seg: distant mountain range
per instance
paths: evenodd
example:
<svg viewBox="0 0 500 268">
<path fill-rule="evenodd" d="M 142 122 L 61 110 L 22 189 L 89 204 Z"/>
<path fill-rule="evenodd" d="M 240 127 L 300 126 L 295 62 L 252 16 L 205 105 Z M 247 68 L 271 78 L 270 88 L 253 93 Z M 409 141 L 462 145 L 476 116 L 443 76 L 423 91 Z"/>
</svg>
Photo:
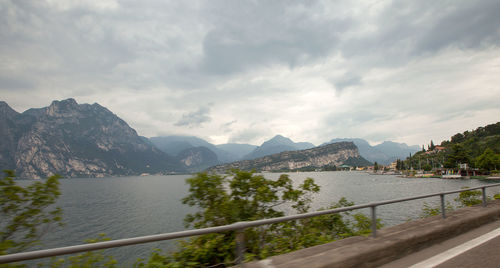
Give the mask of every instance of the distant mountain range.
<svg viewBox="0 0 500 268">
<path fill-rule="evenodd" d="M 281 135 L 277 135 L 269 140 L 265 142 L 260 146 L 256 148 L 250 153 L 241 158 L 248 160 L 259 158 L 264 156 L 278 153 L 286 151 L 292 151 L 308 149 L 315 147 L 315 145 L 311 143 L 305 142 L 294 143 L 292 140 Z"/>
<path fill-rule="evenodd" d="M 359 155 L 358 148 L 351 142 L 340 142 L 302 150 L 286 151 L 250 160 L 244 160 L 221 165 L 210 168 L 210 170 L 219 173 L 223 173 L 233 169 L 264 171 L 290 171 L 301 170 L 305 168 L 320 168 L 336 166 L 337 167 L 345 164 L 365 166 L 372 164 Z"/>
<path fill-rule="evenodd" d="M 0 100 L 0 169 L 14 169 L 19 176 L 25 178 L 37 178 L 44 177 L 57 173 L 67 177 L 96 177 L 130 175 L 145 173 L 174 173 L 197 172 L 213 166 L 244 160 L 260 159 L 267 156 L 285 152 L 299 158 L 296 152 L 309 153 L 308 149 L 319 148 L 308 142 L 295 142 L 279 134 L 259 146 L 234 143 L 215 145 L 194 136 L 171 136 L 147 138 L 139 136 L 128 124 L 100 104 L 78 104 L 73 98 L 61 101 L 54 101 L 50 106 L 37 109 L 30 109 L 22 113 L 15 112 L 7 103 Z M 381 164 L 386 164 L 398 158 L 405 158 L 409 154 L 418 150 L 418 146 L 387 142 L 374 146 L 361 139 L 335 139 L 323 145 L 345 141 L 352 142 L 358 147 L 360 157 Z M 367 164 L 366 160 L 350 162 L 352 164 Z"/>
<path fill-rule="evenodd" d="M 404 143 L 397 143 L 389 141 L 384 141 L 383 143 L 373 146 L 372 146 L 366 141 L 362 139 L 356 138 L 336 138 L 325 144 L 331 143 L 342 142 L 353 142 L 358 148 L 361 156 L 368 160 L 372 162 L 377 162 L 378 164 L 387 165 L 399 159 L 406 159 L 409 155 L 414 153 L 420 150 L 420 147 L 418 145 L 410 146 Z"/>
</svg>

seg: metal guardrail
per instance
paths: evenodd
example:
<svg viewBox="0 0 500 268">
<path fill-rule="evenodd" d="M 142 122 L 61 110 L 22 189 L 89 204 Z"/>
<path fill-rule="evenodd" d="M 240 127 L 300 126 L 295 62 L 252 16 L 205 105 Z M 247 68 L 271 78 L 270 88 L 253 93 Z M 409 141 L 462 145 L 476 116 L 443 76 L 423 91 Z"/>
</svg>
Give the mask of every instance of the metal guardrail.
<svg viewBox="0 0 500 268">
<path fill-rule="evenodd" d="M 236 231 L 237 257 L 236 262 L 241 263 L 245 249 L 244 240 L 244 230 L 248 228 L 264 225 L 325 215 L 367 208 L 371 208 L 371 226 L 372 236 L 376 237 L 377 233 L 376 224 L 376 207 L 384 205 L 438 196 L 440 195 L 442 218 L 446 218 L 445 201 L 445 195 L 480 189 L 482 190 L 482 205 L 487 206 L 486 188 L 500 186 L 500 183 L 476 187 L 430 194 L 398 199 L 381 201 L 365 204 L 339 208 L 286 216 L 274 218 L 235 223 L 228 225 L 161 234 L 123 239 L 87 244 L 65 247 L 34 251 L 0 256 L 0 264 L 36 259 L 83 252 L 125 246 L 167 240 L 228 231 Z"/>
</svg>

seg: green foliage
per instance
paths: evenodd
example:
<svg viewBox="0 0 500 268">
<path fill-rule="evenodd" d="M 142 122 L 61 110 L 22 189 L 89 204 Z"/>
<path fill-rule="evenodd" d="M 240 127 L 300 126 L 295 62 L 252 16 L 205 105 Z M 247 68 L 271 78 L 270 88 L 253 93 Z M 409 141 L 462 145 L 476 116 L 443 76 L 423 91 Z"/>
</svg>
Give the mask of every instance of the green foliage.
<svg viewBox="0 0 500 268">
<path fill-rule="evenodd" d="M 451 153 L 447 156 L 447 160 L 445 162 L 445 167 L 450 168 L 455 168 L 461 163 L 470 163 L 470 155 L 466 148 L 463 145 L 459 144 L 454 144 L 451 149 Z"/>
<path fill-rule="evenodd" d="M 295 187 L 288 175 L 282 175 L 276 180 L 270 180 L 251 172 L 234 170 L 227 176 L 221 176 L 214 174 L 200 173 L 187 180 L 190 187 L 188 196 L 183 199 L 183 203 L 200 208 L 198 212 L 187 216 L 185 220 L 187 226 L 193 226 L 199 228 L 231 224 L 237 222 L 284 216 L 284 212 L 277 208 L 285 204 L 297 213 L 304 213 L 309 211 L 313 194 L 319 192 L 320 188 L 311 178 L 305 179 L 302 184 Z M 348 236 L 369 234 L 371 221 L 362 214 L 355 214 L 343 213 L 326 215 L 312 218 L 256 227 L 244 230 L 246 250 L 245 260 L 263 259 L 267 257 L 333 241 Z M 224 233 L 208 234 L 180 241 L 178 250 L 163 256 L 160 251 L 155 251 L 146 262 L 142 260 L 137 263 L 136 267 L 194 267 L 218 265 L 223 266 L 230 266 L 235 264 L 235 232 L 222 232 Z M 335 208 L 354 205 L 343 197 L 330 208 Z"/>
<path fill-rule="evenodd" d="M 433 216 L 440 215 L 441 213 L 441 207 L 440 205 L 434 206 L 429 205 L 427 202 L 424 202 L 424 203 L 421 214 L 420 213 L 420 218 L 424 218 Z M 454 210 L 453 206 L 449 203 L 451 202 L 446 202 L 445 208 L 445 212 L 450 212 Z"/>
<path fill-rule="evenodd" d="M 464 207 L 467 206 L 471 206 L 482 203 L 482 191 L 480 190 L 470 190 L 468 191 L 460 192 L 458 197 L 454 199 L 458 202 Z M 461 189 L 466 189 L 469 187 L 464 187 Z"/>
<path fill-rule="evenodd" d="M 480 156 L 476 158 L 476 167 L 486 170 L 494 170 L 498 167 L 500 167 L 500 154 L 496 154 L 489 148 L 487 148 Z"/>
<path fill-rule="evenodd" d="M 426 154 L 418 151 L 413 158 L 409 157 L 405 161 L 406 168 L 413 167 L 420 167 L 420 163 L 424 161 L 429 164 L 434 168 L 438 168 L 442 167 L 456 169 L 459 163 L 466 163 L 473 167 L 477 167 L 478 164 L 483 166 L 483 169 L 491 170 L 496 168 L 491 166 L 491 162 L 498 161 L 500 157 L 500 122 L 488 125 L 484 127 L 480 127 L 475 130 L 467 131 L 453 135 L 450 140 L 441 142 L 440 146 L 445 147 L 445 150 L 437 152 L 431 150 L 435 148 L 432 140 L 429 147 L 430 153 Z M 478 162 L 480 156 L 485 153 L 489 148 L 498 158 L 494 161 L 491 156 Z M 497 163 L 497 169 L 499 164 Z"/>
<path fill-rule="evenodd" d="M 423 170 L 426 171 L 431 171 L 432 170 L 432 166 L 429 164 L 424 164 L 422 167 Z"/>
<path fill-rule="evenodd" d="M 43 182 L 37 181 L 26 187 L 18 186 L 13 178 L 15 177 L 13 171 L 5 170 L 5 178 L 0 179 L 0 211 L 2 220 L 0 223 L 0 255 L 14 253 L 22 251 L 38 242 L 41 236 L 49 231 L 51 224 L 55 223 L 61 225 L 61 219 L 62 212 L 60 208 L 54 208 L 53 205 L 60 194 L 59 187 L 58 175 L 52 176 Z"/>
<path fill-rule="evenodd" d="M 374 162 L 374 171 L 378 171 L 379 170 L 379 166 L 377 162 Z"/>
</svg>

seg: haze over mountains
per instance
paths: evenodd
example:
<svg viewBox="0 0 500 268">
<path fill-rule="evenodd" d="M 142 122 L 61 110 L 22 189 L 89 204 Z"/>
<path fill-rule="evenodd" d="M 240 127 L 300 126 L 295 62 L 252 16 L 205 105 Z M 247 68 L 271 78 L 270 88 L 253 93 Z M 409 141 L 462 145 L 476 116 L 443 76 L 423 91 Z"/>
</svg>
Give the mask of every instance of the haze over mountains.
<svg viewBox="0 0 500 268">
<path fill-rule="evenodd" d="M 373 146 L 372 146 L 366 141 L 362 139 L 356 138 L 336 138 L 327 143 L 346 142 L 344 141 L 353 142 L 358 148 L 361 156 L 372 162 L 376 162 L 380 164 L 386 165 L 399 159 L 406 159 L 409 155 L 414 153 L 420 150 L 420 147 L 418 145 L 410 146 L 404 143 L 397 143 L 389 141 L 384 141 L 383 143 Z"/>
<path fill-rule="evenodd" d="M 250 160 L 281 153 L 307 150 L 316 147 L 310 142 L 295 142 L 279 134 L 259 146 L 247 144 L 225 144 L 215 145 L 194 136 L 171 136 L 146 138 L 141 136 L 124 121 L 107 109 L 97 104 L 78 104 L 73 98 L 61 101 L 54 101 L 50 106 L 37 109 L 30 109 L 22 113 L 15 112 L 7 103 L 0 101 L 0 133 L 3 137 L 0 141 L 0 169 L 15 169 L 18 176 L 26 178 L 37 178 L 44 177 L 57 173 L 67 177 L 97 177 L 140 174 L 147 173 L 197 172 L 216 165 L 243 160 Z M 418 146 L 387 142 L 374 146 L 361 139 L 334 139 L 327 143 L 351 141 L 358 147 L 360 156 L 371 161 L 386 164 L 398 158 L 405 158 L 411 152 L 418 151 Z"/>
</svg>

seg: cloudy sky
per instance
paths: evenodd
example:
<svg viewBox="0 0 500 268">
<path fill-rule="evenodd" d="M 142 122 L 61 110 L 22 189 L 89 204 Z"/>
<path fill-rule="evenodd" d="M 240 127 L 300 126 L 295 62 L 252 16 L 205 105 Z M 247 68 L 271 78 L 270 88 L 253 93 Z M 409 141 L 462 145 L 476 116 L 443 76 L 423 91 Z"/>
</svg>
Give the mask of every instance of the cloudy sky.
<svg viewBox="0 0 500 268">
<path fill-rule="evenodd" d="M 143 136 L 176 135 L 195 135 L 217 144 L 229 142 L 260 144 L 278 133 L 297 141 L 307 141 L 317 144 L 339 137 L 355 137 L 364 138 L 374 144 L 387 140 L 417 144 L 428 144 L 431 138 L 437 143 L 459 132 L 500 121 L 500 0 L 404 1 L 236 1 L 232 0 L 188 1 L 48 0 L 44 1 L 0 0 L 0 98 L 20 112 L 32 107 L 47 107 L 52 101 L 73 97 L 80 103 L 100 103 L 125 120 Z"/>
</svg>

